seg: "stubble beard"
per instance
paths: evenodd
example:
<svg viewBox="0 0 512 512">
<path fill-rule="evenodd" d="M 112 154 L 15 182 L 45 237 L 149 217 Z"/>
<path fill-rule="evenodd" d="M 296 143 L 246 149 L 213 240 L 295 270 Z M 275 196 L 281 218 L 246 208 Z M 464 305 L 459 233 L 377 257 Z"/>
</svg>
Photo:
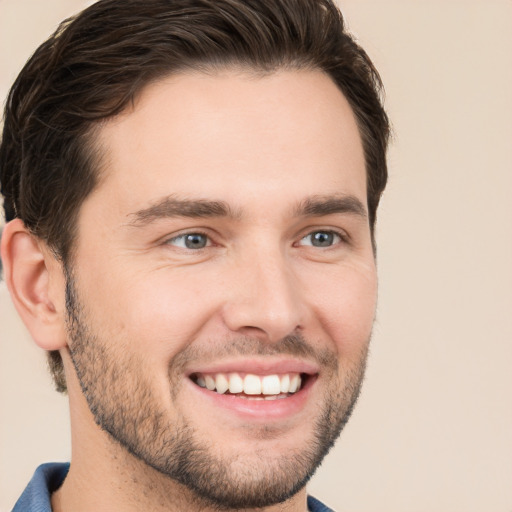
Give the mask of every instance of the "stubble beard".
<svg viewBox="0 0 512 512">
<path fill-rule="evenodd" d="M 106 344 L 93 330 L 84 313 L 72 278 L 68 273 L 66 290 L 67 323 L 70 355 L 83 393 L 96 423 L 127 451 L 146 465 L 187 488 L 197 500 L 197 504 L 226 510 L 264 507 L 287 501 L 305 486 L 333 445 L 350 416 L 357 400 L 364 376 L 368 343 L 363 348 L 357 365 L 350 370 L 340 372 L 337 357 L 329 351 L 317 352 L 300 336 L 289 337 L 270 347 L 252 339 L 244 339 L 230 344 L 229 354 L 260 355 L 281 354 L 314 356 L 326 373 L 330 373 L 330 387 L 318 409 L 309 438 L 293 452 L 274 458 L 269 450 L 253 451 L 251 460 L 243 460 L 238 456 L 223 457 L 215 448 L 215 440 L 206 442 L 199 439 L 194 426 L 182 415 L 171 419 L 153 394 L 148 375 L 141 371 L 142 366 L 133 354 L 115 353 L 115 339 Z M 181 374 L 179 370 L 183 362 L 193 357 L 194 349 L 190 348 L 175 356 L 169 366 L 170 395 L 174 394 Z M 261 431 L 262 437 L 272 433 Z"/>
</svg>

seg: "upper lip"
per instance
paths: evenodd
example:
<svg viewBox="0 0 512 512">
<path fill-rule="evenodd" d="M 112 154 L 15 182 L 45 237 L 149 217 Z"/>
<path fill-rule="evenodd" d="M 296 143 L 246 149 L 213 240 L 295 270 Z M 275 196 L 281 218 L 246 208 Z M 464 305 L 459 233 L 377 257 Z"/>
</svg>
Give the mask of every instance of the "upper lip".
<svg viewBox="0 0 512 512">
<path fill-rule="evenodd" d="M 270 359 L 272 358 L 259 358 L 245 359 L 238 359 L 226 360 L 208 364 L 199 364 L 190 369 L 186 372 L 188 376 L 198 373 L 208 374 L 213 373 L 246 373 L 260 375 L 264 375 L 294 373 L 300 373 L 313 375 L 319 373 L 319 368 L 317 364 L 311 362 L 298 359 L 290 358 Z"/>
</svg>

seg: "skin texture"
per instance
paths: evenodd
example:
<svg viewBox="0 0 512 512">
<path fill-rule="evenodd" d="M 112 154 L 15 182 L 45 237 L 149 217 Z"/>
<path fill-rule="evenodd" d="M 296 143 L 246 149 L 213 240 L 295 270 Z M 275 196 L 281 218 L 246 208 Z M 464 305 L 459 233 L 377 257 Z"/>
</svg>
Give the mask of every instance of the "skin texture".
<svg viewBox="0 0 512 512">
<path fill-rule="evenodd" d="M 342 94 L 328 77 L 317 71 L 281 71 L 261 77 L 239 69 L 213 74 L 190 73 L 173 76 L 147 87 L 131 109 L 99 127 L 97 144 L 104 157 L 100 184 L 81 207 L 75 254 L 67 273 L 45 252 L 47 301 L 51 304 L 68 380 L 73 436 L 72 468 L 62 488 L 52 497 L 53 510 L 205 510 L 225 508 L 305 511 L 305 484 L 348 418 L 362 379 L 375 310 L 376 272 L 366 208 L 366 178 L 362 147 L 353 113 Z M 242 367 L 299 364 L 308 364 L 315 376 L 299 405 L 280 414 L 263 411 L 248 415 L 235 408 L 221 407 L 188 379 L 191 372 L 236 365 Z M 202 249 L 186 247 L 184 234 L 201 233 Z M 192 209 L 192 216 L 176 216 L 175 202 Z M 314 246 L 314 233 L 327 234 L 327 245 Z M 209 208 L 198 213 L 198 201 Z M 223 207 L 212 213 L 211 202 Z"/>
</svg>

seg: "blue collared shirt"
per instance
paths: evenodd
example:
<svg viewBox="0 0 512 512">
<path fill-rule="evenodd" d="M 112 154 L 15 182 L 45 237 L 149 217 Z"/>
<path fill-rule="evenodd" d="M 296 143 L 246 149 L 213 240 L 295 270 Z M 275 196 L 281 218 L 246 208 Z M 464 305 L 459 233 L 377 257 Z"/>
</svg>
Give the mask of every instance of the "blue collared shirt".
<svg viewBox="0 0 512 512">
<path fill-rule="evenodd" d="M 52 512 L 50 497 L 52 492 L 59 488 L 67 475 L 69 468 L 69 463 L 47 463 L 39 466 L 36 470 L 31 480 L 21 496 L 13 508 L 12 512 Z"/>
<path fill-rule="evenodd" d="M 52 512 L 50 494 L 59 488 L 67 475 L 69 468 L 69 463 L 48 463 L 42 465 L 37 468 L 31 480 L 21 496 L 13 508 L 12 512 Z M 333 512 L 333 511 L 311 496 L 308 496 L 308 510 L 311 512 Z"/>
</svg>

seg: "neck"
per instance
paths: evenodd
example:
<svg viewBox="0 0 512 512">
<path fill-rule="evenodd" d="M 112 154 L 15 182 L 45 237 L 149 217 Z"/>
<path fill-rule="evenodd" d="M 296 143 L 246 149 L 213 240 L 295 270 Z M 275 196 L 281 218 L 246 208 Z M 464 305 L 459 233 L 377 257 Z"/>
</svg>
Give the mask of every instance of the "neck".
<svg viewBox="0 0 512 512">
<path fill-rule="evenodd" d="M 53 494 L 51 500 L 53 512 L 86 512 L 92 510 L 96 512 L 108 512 L 115 510 L 126 512 L 134 512 L 142 510 L 150 510 L 154 512 L 179 512 L 185 510 L 201 512 L 219 512 L 219 506 L 207 502 L 182 485 L 146 466 L 141 461 L 133 461 L 132 455 L 119 453 L 111 457 L 110 463 L 97 465 L 91 460 L 84 462 L 80 456 L 72 460 L 69 472 L 61 488 Z M 273 506 L 258 508 L 257 512 L 303 512 L 307 510 L 307 498 L 305 488 L 285 502 Z M 257 509 L 236 509 L 236 510 L 253 511 Z M 118 447 L 118 453 L 123 448 Z"/>
</svg>

